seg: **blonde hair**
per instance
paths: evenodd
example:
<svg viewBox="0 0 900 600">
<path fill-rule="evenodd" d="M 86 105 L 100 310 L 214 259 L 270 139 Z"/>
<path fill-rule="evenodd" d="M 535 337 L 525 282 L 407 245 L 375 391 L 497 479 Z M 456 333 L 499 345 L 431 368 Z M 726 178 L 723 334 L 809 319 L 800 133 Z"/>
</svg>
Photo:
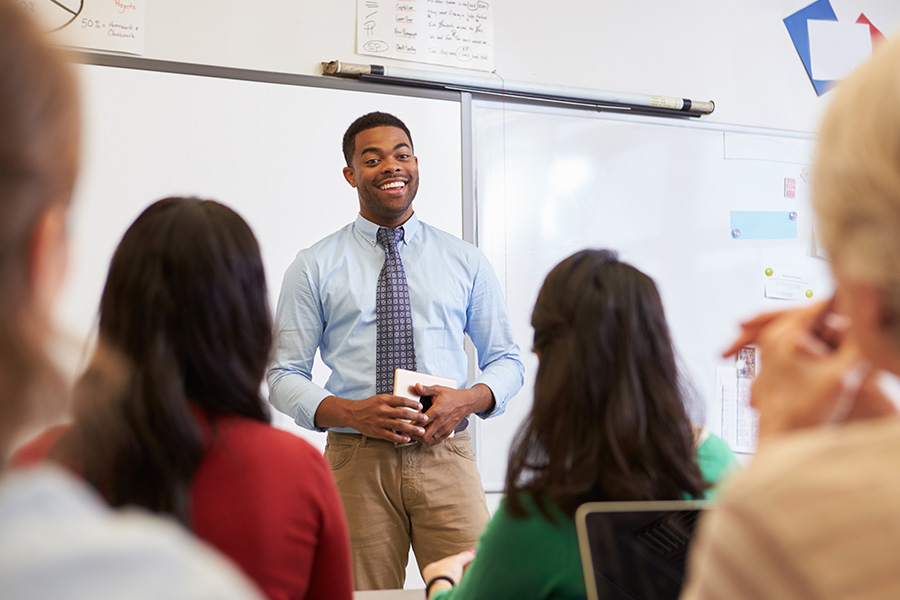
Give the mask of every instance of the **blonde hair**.
<svg viewBox="0 0 900 600">
<path fill-rule="evenodd" d="M 832 257 L 836 272 L 853 279 L 873 284 L 881 290 L 888 312 L 900 317 L 900 40 L 881 45 L 871 59 L 837 86 L 835 96 L 822 124 L 813 180 L 813 204 L 817 215 L 819 239 Z M 900 320 L 891 318 L 893 338 L 900 344 Z"/>
<path fill-rule="evenodd" d="M 0 0 L 0 460 L 4 456 L 12 439 L 39 406 L 34 400 L 36 386 L 46 386 L 56 379 L 56 374 L 45 354 L 44 347 L 47 330 L 46 316 L 35 309 L 32 295 L 30 267 L 33 237 L 40 219 L 50 207 L 67 205 L 71 197 L 78 165 L 79 135 L 79 114 L 73 76 L 58 52 L 49 46 L 17 1 Z"/>
</svg>

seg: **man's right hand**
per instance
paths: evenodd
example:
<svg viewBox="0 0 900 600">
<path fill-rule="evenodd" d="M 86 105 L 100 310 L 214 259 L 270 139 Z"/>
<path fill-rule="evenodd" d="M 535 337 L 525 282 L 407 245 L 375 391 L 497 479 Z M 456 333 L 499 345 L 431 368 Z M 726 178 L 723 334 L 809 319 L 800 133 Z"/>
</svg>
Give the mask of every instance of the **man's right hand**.
<svg viewBox="0 0 900 600">
<path fill-rule="evenodd" d="M 361 400 L 350 400 L 333 396 L 326 397 L 320 404 L 315 417 L 315 426 L 325 428 L 350 427 L 369 437 L 387 440 L 396 443 L 408 443 L 414 435 L 420 438 L 424 435 L 424 427 L 428 422 L 428 417 L 422 412 L 422 406 L 418 401 L 388 394 L 380 394 Z"/>
</svg>

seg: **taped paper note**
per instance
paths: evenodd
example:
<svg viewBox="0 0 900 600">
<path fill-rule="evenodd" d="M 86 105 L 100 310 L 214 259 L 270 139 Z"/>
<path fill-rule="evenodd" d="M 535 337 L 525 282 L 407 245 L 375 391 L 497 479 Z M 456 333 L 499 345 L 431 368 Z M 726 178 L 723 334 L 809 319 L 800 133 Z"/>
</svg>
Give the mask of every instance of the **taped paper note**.
<svg viewBox="0 0 900 600">
<path fill-rule="evenodd" d="M 752 385 L 753 379 L 748 377 L 738 377 L 738 369 L 730 367 L 716 367 L 716 383 L 717 397 L 721 404 L 721 427 L 722 437 L 735 452 L 755 453 L 758 434 L 758 417 L 750 405 L 750 389 Z"/>
<path fill-rule="evenodd" d="M 809 20 L 808 26 L 812 72 L 813 78 L 819 80 L 841 80 L 870 56 L 872 51 L 872 40 L 868 24 L 831 21 Z"/>
<path fill-rule="evenodd" d="M 833 82 L 829 80 L 823 80 L 815 79 L 812 72 L 808 20 L 823 20 L 838 21 L 829 0 L 818 0 L 787 17 L 783 21 L 798 53 L 817 94 L 821 95 L 828 90 Z"/>
<path fill-rule="evenodd" d="M 798 238 L 796 214 L 788 211 L 731 211 L 731 233 L 733 238 L 742 240 L 751 239 L 794 239 Z"/>
<path fill-rule="evenodd" d="M 815 295 L 812 280 L 797 274 L 781 273 L 770 268 L 766 270 L 765 293 L 765 297 L 775 299 L 798 301 L 813 299 Z"/>
</svg>

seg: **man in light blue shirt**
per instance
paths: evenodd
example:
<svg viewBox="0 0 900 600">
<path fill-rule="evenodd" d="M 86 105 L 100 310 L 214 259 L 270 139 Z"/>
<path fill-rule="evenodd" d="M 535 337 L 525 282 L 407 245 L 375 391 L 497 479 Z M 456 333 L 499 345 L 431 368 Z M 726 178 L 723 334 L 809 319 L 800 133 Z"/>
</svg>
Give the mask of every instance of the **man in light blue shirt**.
<svg viewBox="0 0 900 600">
<path fill-rule="evenodd" d="M 450 554 L 473 547 L 489 515 L 466 428 L 468 416 L 474 413 L 483 418 L 498 416 L 523 383 L 523 366 L 511 329 L 502 292 L 491 267 L 483 254 L 470 244 L 417 220 L 411 205 L 418 187 L 418 171 L 409 129 L 398 118 L 384 113 L 371 113 L 356 120 L 344 134 L 345 178 L 358 192 L 360 211 L 356 221 L 299 253 L 285 275 L 277 310 L 276 348 L 268 377 L 271 403 L 306 428 L 329 432 L 326 452 L 344 501 L 354 549 L 354 575 L 357 589 L 402 588 L 410 542 L 421 567 Z M 398 248 L 409 290 L 417 371 L 453 379 L 463 388 L 418 385 L 416 390 L 433 401 L 425 415 L 420 402 L 376 391 L 376 289 L 386 250 L 376 241 L 378 228 L 403 229 Z M 464 338 L 467 334 L 475 345 L 481 372 L 469 388 Z M 323 388 L 313 382 L 311 374 L 316 348 L 333 372 Z"/>
</svg>

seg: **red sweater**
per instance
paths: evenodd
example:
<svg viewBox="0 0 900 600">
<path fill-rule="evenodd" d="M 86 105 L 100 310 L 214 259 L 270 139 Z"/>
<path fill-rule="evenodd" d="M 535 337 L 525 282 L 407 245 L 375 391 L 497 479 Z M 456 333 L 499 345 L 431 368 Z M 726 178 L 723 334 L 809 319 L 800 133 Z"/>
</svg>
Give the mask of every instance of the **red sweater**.
<svg viewBox="0 0 900 600">
<path fill-rule="evenodd" d="M 191 517 L 195 534 L 215 547 L 232 560 L 274 600 L 303 599 L 352 599 L 353 589 L 348 532 L 340 498 L 329 467 L 323 456 L 310 444 L 289 433 L 247 418 L 230 416 L 215 418 L 214 434 L 200 412 L 195 411 L 210 445 L 194 479 L 191 503 Z M 51 428 L 18 451 L 13 462 L 19 467 L 42 460 L 69 426 Z"/>
</svg>

